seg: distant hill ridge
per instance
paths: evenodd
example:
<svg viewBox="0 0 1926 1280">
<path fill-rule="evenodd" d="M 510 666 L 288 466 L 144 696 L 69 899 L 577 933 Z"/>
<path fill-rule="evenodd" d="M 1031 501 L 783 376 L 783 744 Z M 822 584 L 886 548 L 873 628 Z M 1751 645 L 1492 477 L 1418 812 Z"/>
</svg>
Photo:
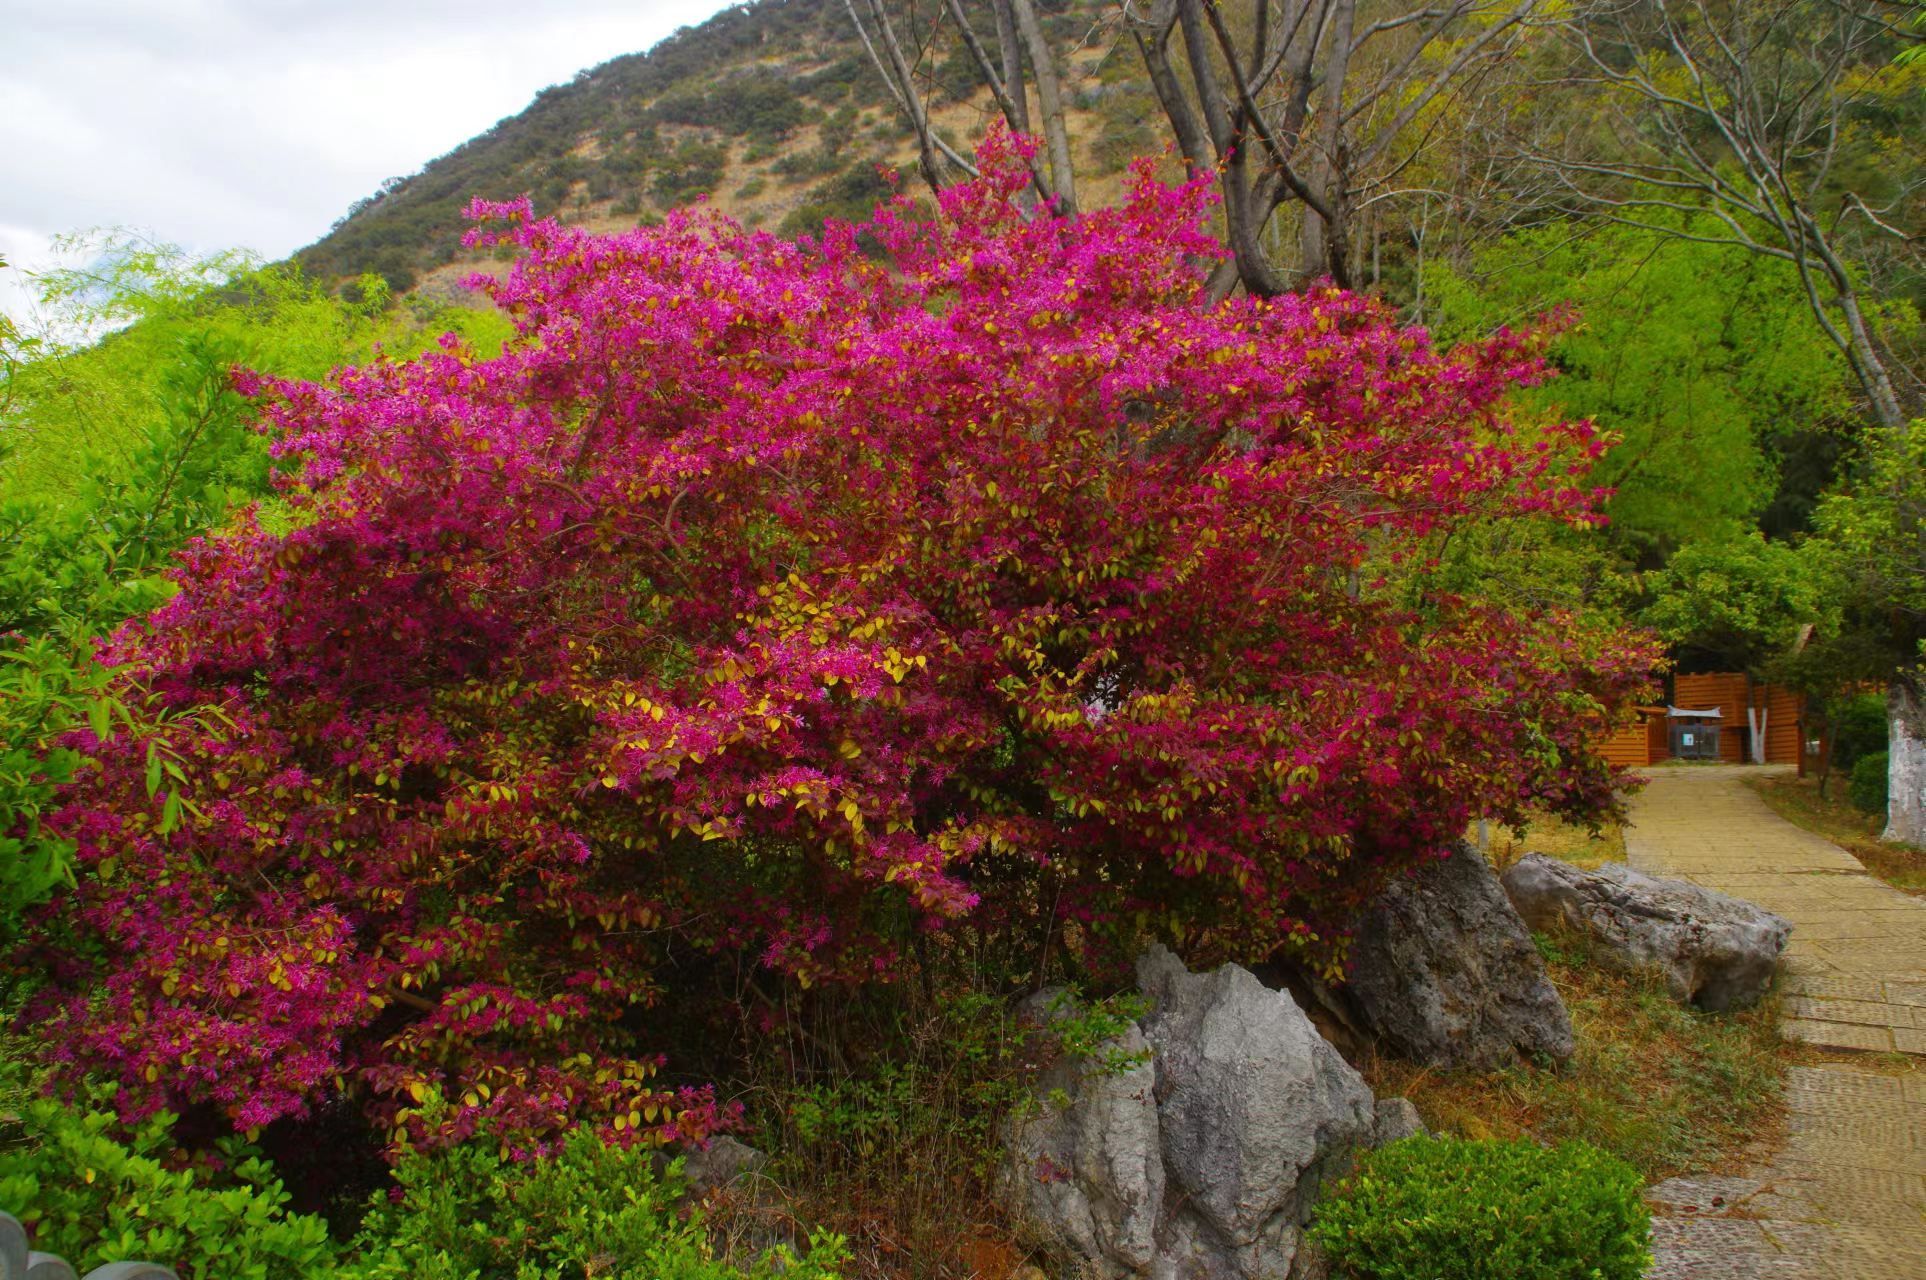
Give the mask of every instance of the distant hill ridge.
<svg viewBox="0 0 1926 1280">
<path fill-rule="evenodd" d="M 791 234 L 816 229 L 826 216 L 861 218 L 889 189 L 876 173 L 877 162 L 896 164 L 913 179 L 911 141 L 840 0 L 755 0 L 675 33 L 648 51 L 614 58 L 538 94 L 528 108 L 355 205 L 328 235 L 296 255 L 311 275 L 333 281 L 375 271 L 399 289 L 445 294 L 473 260 L 461 249 L 462 209 L 470 199 L 533 195 L 538 212 L 597 227 L 627 226 L 703 195 L 745 223 Z M 1129 156 L 1158 146 L 1155 102 L 1135 79 L 1135 59 L 1109 53 L 1110 41 L 1086 39 L 1102 23 L 1100 0 L 1045 0 L 1046 30 L 1061 50 L 1077 107 L 1071 124 L 1079 146 L 1098 158 L 1092 172 L 1120 174 Z M 959 41 L 941 28 L 934 42 L 932 114 L 960 146 L 980 135 L 994 109 Z"/>
</svg>

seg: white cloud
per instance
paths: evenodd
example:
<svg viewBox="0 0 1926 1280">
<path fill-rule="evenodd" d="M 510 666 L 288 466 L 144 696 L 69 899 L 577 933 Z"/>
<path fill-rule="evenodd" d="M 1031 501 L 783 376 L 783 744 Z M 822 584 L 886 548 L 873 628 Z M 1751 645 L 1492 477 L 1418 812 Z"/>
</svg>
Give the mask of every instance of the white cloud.
<svg viewBox="0 0 1926 1280">
<path fill-rule="evenodd" d="M 725 5 L 716 0 L 340 0 L 0 0 L 0 231 L 0 253 L 19 268 L 40 262 L 49 236 L 97 226 L 129 226 L 202 252 L 242 246 L 274 259 L 318 238 L 346 208 L 389 176 L 408 173 L 527 105 L 537 91 L 611 58 L 645 49 L 680 26 L 699 22 Z M 0 272 L 0 308 L 17 315 L 20 293 Z"/>
</svg>

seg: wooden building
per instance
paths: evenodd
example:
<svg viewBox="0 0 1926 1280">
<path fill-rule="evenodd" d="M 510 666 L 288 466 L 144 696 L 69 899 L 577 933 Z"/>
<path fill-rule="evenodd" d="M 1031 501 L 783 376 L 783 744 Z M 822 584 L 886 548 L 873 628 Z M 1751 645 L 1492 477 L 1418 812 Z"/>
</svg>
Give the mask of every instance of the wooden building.
<svg viewBox="0 0 1926 1280">
<path fill-rule="evenodd" d="M 1752 760 L 1751 746 L 1755 733 L 1762 734 L 1764 763 L 1799 764 L 1803 738 L 1804 698 L 1792 690 L 1749 679 L 1743 672 L 1674 676 L 1670 705 L 1640 707 L 1640 721 L 1611 736 L 1601 745 L 1606 760 L 1632 768 L 1658 763 L 1678 755 L 1697 756 L 1713 741 L 1718 759 L 1734 764 Z"/>
</svg>

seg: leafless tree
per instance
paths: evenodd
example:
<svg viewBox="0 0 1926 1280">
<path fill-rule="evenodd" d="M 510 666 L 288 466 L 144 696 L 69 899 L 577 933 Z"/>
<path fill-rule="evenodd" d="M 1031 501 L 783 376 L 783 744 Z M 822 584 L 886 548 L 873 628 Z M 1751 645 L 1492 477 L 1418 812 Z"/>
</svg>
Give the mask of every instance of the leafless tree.
<svg viewBox="0 0 1926 1280">
<path fill-rule="evenodd" d="M 993 60 L 966 16 L 961 0 L 945 0 L 945 9 L 977 63 L 1003 115 L 1017 132 L 1031 132 L 1024 65 L 1026 53 L 1031 59 L 1050 156 L 1049 170 L 1032 158 L 1029 168 L 1036 193 L 1069 214 L 1075 212 L 1075 193 L 1060 77 L 1031 0 L 991 0 L 1000 53 Z M 843 0 L 871 62 L 917 141 L 920 173 L 933 191 L 960 177 L 976 177 L 976 166 L 941 135 L 931 118 L 921 72 L 935 29 L 908 54 L 885 0 Z"/>
<path fill-rule="evenodd" d="M 1148 9 L 1127 9 L 1151 83 L 1192 171 L 1215 169 L 1220 176 L 1235 275 L 1254 294 L 1276 294 L 1321 274 L 1351 284 L 1355 217 L 1362 204 L 1388 193 L 1423 148 L 1440 99 L 1517 49 L 1540 0 L 1441 0 L 1413 9 L 1347 0 L 1256 0 L 1248 32 L 1235 32 L 1220 5 L 1208 0 L 1148 0 Z M 1280 205 L 1294 201 L 1302 205 L 1300 244 L 1294 271 L 1265 253 L 1259 236 Z"/>
<path fill-rule="evenodd" d="M 1903 426 L 1907 413 L 1866 307 L 1867 269 L 1877 243 L 1916 256 L 1922 237 L 1907 221 L 1918 216 L 1924 172 L 1915 157 L 1908 174 L 1887 166 L 1877 192 L 1859 187 L 1845 169 L 1855 127 L 1884 90 L 1881 73 L 1912 37 L 1905 24 L 1913 6 L 1878 0 L 1580 0 L 1557 24 L 1576 58 L 1578 82 L 1593 90 L 1598 128 L 1574 131 L 1561 149 L 1536 152 L 1534 158 L 1559 179 L 1568 210 L 1691 240 L 1732 245 L 1792 264 L 1815 320 L 1848 361 L 1878 422 L 1889 429 Z"/>
<path fill-rule="evenodd" d="M 1220 0 L 1123 0 L 1122 19 L 1142 58 L 1145 74 L 1190 172 L 1214 174 L 1221 187 L 1231 259 L 1213 283 L 1218 296 L 1240 283 L 1253 294 L 1275 295 L 1327 274 L 1347 285 L 1353 277 L 1355 228 L 1360 208 L 1397 195 L 1399 179 L 1429 142 L 1445 95 L 1464 89 L 1520 47 L 1543 0 L 1430 0 L 1415 7 L 1367 0 L 1250 0 L 1247 21 L 1232 22 Z M 1030 133 L 1034 119 L 1046 143 L 1048 165 L 1032 167 L 1037 190 L 1068 211 L 1075 209 L 1075 182 L 1061 72 L 1031 0 L 943 0 L 944 10 L 1010 127 Z M 926 158 L 944 149 L 916 92 L 916 64 L 899 53 L 884 0 L 844 0 Z M 1266 228 L 1287 204 L 1302 208 L 1295 261 L 1283 263 Z M 978 33 L 978 27 L 998 33 L 995 55 Z M 971 8 L 990 8 L 989 22 L 971 19 Z M 927 162 L 924 175 L 935 186 L 944 180 Z M 1036 89 L 1036 115 L 1030 114 L 1029 81 Z"/>
</svg>

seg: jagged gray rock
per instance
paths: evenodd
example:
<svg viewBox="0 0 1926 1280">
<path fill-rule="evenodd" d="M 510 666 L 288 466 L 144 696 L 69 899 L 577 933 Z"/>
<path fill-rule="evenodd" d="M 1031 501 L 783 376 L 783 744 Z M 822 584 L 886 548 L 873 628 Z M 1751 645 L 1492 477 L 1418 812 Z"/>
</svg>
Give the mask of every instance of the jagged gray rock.
<svg viewBox="0 0 1926 1280">
<path fill-rule="evenodd" d="M 1157 1218 L 1166 1191 L 1149 1043 L 1134 1023 L 1102 1050 L 1113 1069 L 1093 1074 L 1085 1063 L 1065 1058 L 1053 1063 L 1036 1083 L 1037 1110 L 1014 1125 L 1007 1141 L 1010 1159 L 1007 1183 L 1021 1214 L 1078 1257 L 1108 1260 L 1121 1276 L 1143 1272 L 1155 1259 Z M 1021 1013 L 1040 1026 L 1071 1011 L 1061 990 L 1033 996 Z"/>
<path fill-rule="evenodd" d="M 767 1164 L 769 1158 L 766 1153 L 726 1135 L 711 1138 L 707 1148 L 693 1147 L 685 1153 L 684 1176 L 691 1190 L 699 1194 L 712 1189 L 730 1187 L 758 1172 Z"/>
<path fill-rule="evenodd" d="M 1653 878 L 1616 862 L 1590 872 L 1541 854 L 1528 854 L 1504 874 L 1503 887 L 1521 916 L 1536 929 L 1568 928 L 1590 937 L 1597 959 L 1623 971 L 1657 969 L 1675 998 L 1713 1012 L 1754 1004 L 1767 992 L 1792 928 L 1788 921 L 1751 903 L 1683 881 Z"/>
<path fill-rule="evenodd" d="M 1090 1074 L 1078 1063 L 1058 1063 L 1038 1085 L 1039 1107 L 1012 1122 L 1005 1188 L 1020 1216 L 1055 1246 L 1111 1280 L 1302 1280 L 1313 1261 L 1298 1238 L 1320 1188 L 1347 1169 L 1352 1151 L 1375 1141 L 1378 1112 L 1365 1082 L 1318 1033 L 1288 994 L 1267 989 L 1246 969 L 1228 965 L 1208 973 L 1190 973 L 1171 952 L 1156 946 L 1138 964 L 1139 983 L 1153 1010 L 1103 1052 L 1123 1069 Z"/>
<path fill-rule="evenodd" d="M 1350 969 L 1343 992 L 1354 1016 L 1395 1052 L 1419 1062 L 1446 1067 L 1494 1068 L 1514 1062 L 1522 1055 L 1567 1060 L 1576 1049 L 1570 1019 L 1528 931 L 1491 868 L 1476 850 L 1460 841 L 1446 858 L 1430 862 L 1389 886 L 1362 918 L 1353 944 Z"/>
<path fill-rule="evenodd" d="M 1429 1133 L 1428 1129 L 1414 1104 L 1404 1097 L 1392 1097 L 1378 1100 L 1376 1104 L 1372 1146 L 1383 1146 L 1409 1137 Z"/>
<path fill-rule="evenodd" d="M 1154 1007 L 1142 1026 L 1153 1050 L 1163 1154 L 1172 1194 L 1183 1199 L 1179 1217 L 1199 1219 L 1190 1225 L 1191 1248 L 1227 1257 L 1234 1266 L 1222 1274 L 1251 1277 L 1287 1275 L 1296 1250 L 1297 1235 L 1325 1175 L 1357 1146 L 1370 1144 L 1375 1120 L 1374 1100 L 1363 1080 L 1318 1033 L 1288 994 L 1267 989 L 1247 970 L 1231 964 L 1203 974 L 1191 974 L 1169 950 L 1156 946 L 1138 962 L 1139 987 Z"/>
</svg>

